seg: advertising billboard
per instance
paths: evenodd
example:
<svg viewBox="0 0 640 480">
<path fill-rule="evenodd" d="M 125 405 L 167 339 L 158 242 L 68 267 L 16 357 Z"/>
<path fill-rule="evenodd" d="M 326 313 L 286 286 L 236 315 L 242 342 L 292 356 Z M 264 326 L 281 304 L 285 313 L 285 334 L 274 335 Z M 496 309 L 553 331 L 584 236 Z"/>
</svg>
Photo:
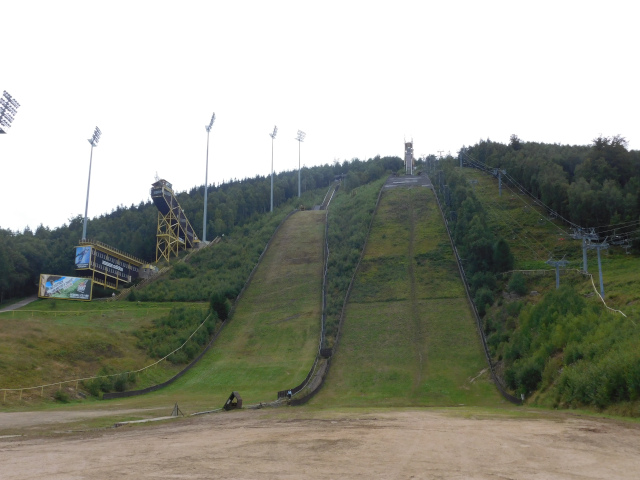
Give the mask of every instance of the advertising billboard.
<svg viewBox="0 0 640 480">
<path fill-rule="evenodd" d="M 38 297 L 43 298 L 50 298 L 76 300 L 90 301 L 92 296 L 92 283 L 91 279 L 56 275 L 41 274 L 40 277 Z"/>
<path fill-rule="evenodd" d="M 91 256 L 91 252 L 92 246 L 77 246 L 76 249 L 75 261 L 75 265 L 77 269 L 89 268 L 90 264 Z"/>
<path fill-rule="evenodd" d="M 117 278 L 122 281 L 129 282 L 138 277 L 139 269 L 127 262 L 119 259 L 105 252 L 98 250 L 96 250 L 91 268 L 98 272 Z"/>
</svg>

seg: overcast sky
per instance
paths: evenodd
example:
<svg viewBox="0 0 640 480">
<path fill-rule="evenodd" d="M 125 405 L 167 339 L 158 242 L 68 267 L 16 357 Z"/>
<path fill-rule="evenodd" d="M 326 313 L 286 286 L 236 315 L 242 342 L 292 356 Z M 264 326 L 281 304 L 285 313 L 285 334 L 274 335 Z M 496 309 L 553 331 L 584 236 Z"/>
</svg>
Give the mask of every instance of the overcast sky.
<svg viewBox="0 0 640 480">
<path fill-rule="evenodd" d="M 631 149 L 640 149 L 640 88 L 637 28 L 640 9 L 635 1 L 328 1 L 90 1 L 1 1 L 0 91 L 7 90 L 21 105 L 9 133 L 0 137 L 0 227 L 18 231 L 41 224 L 55 228 L 84 213 L 91 146 L 88 141 L 97 125 L 103 134 L 93 153 L 89 218 L 147 199 L 156 173 L 182 192 L 205 182 L 206 126 L 215 111 L 209 155 L 209 184 L 271 173 L 271 131 L 278 126 L 274 147 L 275 172 L 298 169 L 298 128 L 307 134 L 301 149 L 302 164 L 309 166 L 378 155 L 403 155 L 403 139 L 413 139 L 415 156 L 452 152 L 485 138 L 506 143 L 514 132 L 524 141 L 585 145 L 600 134 L 626 136 Z"/>
</svg>

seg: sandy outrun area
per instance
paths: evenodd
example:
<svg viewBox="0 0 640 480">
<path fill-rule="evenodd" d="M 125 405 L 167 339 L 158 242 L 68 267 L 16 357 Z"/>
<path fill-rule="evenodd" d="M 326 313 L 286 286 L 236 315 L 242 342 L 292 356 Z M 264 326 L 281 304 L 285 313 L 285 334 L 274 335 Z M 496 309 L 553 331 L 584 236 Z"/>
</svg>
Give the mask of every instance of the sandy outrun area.
<svg viewBox="0 0 640 480">
<path fill-rule="evenodd" d="M 439 409 L 360 411 L 312 411 L 302 407 L 225 412 L 140 425 L 130 425 L 93 431 L 0 437 L 0 475 L 1 479 L 114 479 L 118 478 L 159 479 L 441 479 L 640 479 L 640 424 L 561 413 L 527 411 L 525 416 L 460 409 Z M 13 416 L 4 421 L 15 422 L 19 417 Z M 22 425 L 32 424 L 35 416 Z"/>
</svg>

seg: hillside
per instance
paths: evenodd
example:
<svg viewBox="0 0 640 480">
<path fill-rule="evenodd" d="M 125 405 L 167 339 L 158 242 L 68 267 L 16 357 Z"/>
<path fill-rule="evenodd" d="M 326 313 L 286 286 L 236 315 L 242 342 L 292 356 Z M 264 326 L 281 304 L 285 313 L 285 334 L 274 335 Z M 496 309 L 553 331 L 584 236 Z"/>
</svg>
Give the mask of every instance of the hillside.
<svg viewBox="0 0 640 480">
<path fill-rule="evenodd" d="M 34 231 L 13 232 L 0 227 L 0 304 L 11 299 L 32 295 L 41 273 L 60 275 L 75 275 L 73 248 L 77 245 L 83 231 L 83 217 L 78 215 L 69 219 L 68 225 L 50 229 L 41 225 Z M 307 209 L 321 203 L 329 186 L 337 175 L 347 176 L 351 188 L 373 181 L 401 168 L 403 162 L 397 157 L 377 157 L 362 161 L 358 159 L 302 169 L 300 178 L 302 194 L 298 197 L 298 170 L 282 172 L 274 176 L 273 195 L 274 212 L 285 208 L 287 212 L 303 204 Z M 251 230 L 256 222 L 265 222 L 274 215 L 270 214 L 271 177 L 256 176 L 208 187 L 207 207 L 208 211 L 206 239 L 210 240 L 218 236 L 252 236 Z M 110 212 L 88 220 L 87 237 L 104 243 L 151 263 L 156 257 L 157 209 L 151 201 L 128 207 L 119 205 Z M 198 236 L 203 232 L 204 185 L 185 191 L 175 190 L 177 199 Z M 139 189 L 145 195 L 152 180 L 148 181 L 136 182 L 129 187 Z M 192 300 L 187 292 L 181 292 L 180 298 L 171 298 L 172 302 Z M 93 296 L 111 296 L 111 292 L 96 288 Z M 246 276 L 240 275 L 242 285 Z M 160 301 L 166 301 L 159 293 Z M 208 297 L 197 300 L 207 301 Z M 232 293 L 228 298 L 236 297 Z"/>
<path fill-rule="evenodd" d="M 383 193 L 347 308 L 340 340 L 325 384 L 319 394 L 310 401 L 313 405 L 334 406 L 356 406 L 373 405 L 390 406 L 482 404 L 500 403 L 499 395 L 487 378 L 486 363 L 442 220 L 432 190 L 424 187 L 405 188 L 397 187 Z"/>
<path fill-rule="evenodd" d="M 159 320 L 175 318 L 174 312 L 188 310 L 194 318 L 193 329 L 204 319 L 208 310 L 208 304 L 195 304 L 174 303 L 170 305 L 149 302 L 144 304 L 101 302 L 70 302 L 46 300 L 39 300 L 19 310 L 11 312 L 3 312 L 0 316 L 0 401 L 7 405 L 35 402 L 50 399 L 60 388 L 68 398 L 77 398 L 78 389 L 86 392 L 91 382 L 77 382 L 71 380 L 109 374 L 115 374 L 142 369 L 158 360 L 149 356 L 145 350 L 139 348 L 136 332 L 149 327 Z M 135 377 L 135 387 L 139 388 L 162 381 L 179 371 L 179 366 L 164 361 L 162 365 Z M 41 385 L 51 385 L 50 387 L 29 389 Z M 109 378 L 112 390 L 115 378 Z M 55 383 L 67 382 L 63 386 Z"/>
<path fill-rule="evenodd" d="M 239 391 L 245 404 L 274 401 L 278 391 L 295 386 L 305 378 L 314 361 L 320 339 L 320 333 L 324 224 L 326 211 L 300 211 L 288 218 L 276 233 L 251 282 L 236 307 L 235 313 L 212 348 L 195 367 L 179 380 L 165 389 L 145 397 L 144 402 L 178 402 L 187 411 L 220 407 L 232 391 Z"/>
<path fill-rule="evenodd" d="M 458 248 L 468 272 L 474 266 L 477 272 L 470 274 L 471 287 L 476 289 L 475 300 L 481 314 L 490 351 L 508 387 L 531 403 L 556 408 L 585 408 L 632 416 L 640 416 L 640 354 L 637 347 L 640 336 L 640 278 L 637 273 L 640 262 L 632 243 L 611 244 L 601 252 L 599 262 L 597 252 L 590 249 L 587 254 L 589 276 L 583 273 L 581 240 L 572 238 L 571 224 L 511 182 L 503 182 L 503 193 L 499 195 L 498 180 L 477 168 L 460 168 L 457 162 L 450 161 L 441 163 L 446 182 L 455 193 L 446 213 L 457 218 L 449 223 L 459 243 Z M 477 244 L 477 236 L 464 234 L 483 222 L 486 226 L 486 231 L 505 242 L 515 257 L 512 269 L 483 270 L 467 260 Z M 560 269 L 560 289 L 556 289 L 555 270 L 546 261 L 550 259 L 568 261 L 567 265 Z M 602 265 L 604 295 L 601 299 L 598 263 Z M 462 215 L 468 215 L 473 204 L 473 220 L 465 224 Z M 603 226 L 597 232 L 614 232 L 615 228 Z M 632 240 L 633 231 L 626 236 Z M 442 191 L 443 203 L 447 194 Z"/>
</svg>

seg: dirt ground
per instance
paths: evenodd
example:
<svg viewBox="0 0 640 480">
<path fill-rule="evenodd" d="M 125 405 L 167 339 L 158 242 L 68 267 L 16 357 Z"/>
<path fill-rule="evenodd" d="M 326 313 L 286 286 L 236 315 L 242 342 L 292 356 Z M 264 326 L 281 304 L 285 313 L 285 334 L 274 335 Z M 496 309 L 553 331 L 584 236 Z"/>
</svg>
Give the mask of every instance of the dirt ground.
<svg viewBox="0 0 640 480">
<path fill-rule="evenodd" d="M 353 411 L 312 411 L 301 408 L 282 408 L 217 413 L 168 421 L 49 436 L 0 437 L 0 475 L 1 479 L 112 479 L 116 478 L 169 479 L 389 479 L 607 479 L 638 478 L 640 470 L 640 425 L 603 419 L 533 411 L 524 416 L 512 417 L 499 412 L 487 414 L 461 409 L 379 411 L 372 413 Z M 0 425 L 15 422 L 18 417 L 9 418 L 0 413 Z M 33 423 L 34 416 L 22 426 Z"/>
</svg>

